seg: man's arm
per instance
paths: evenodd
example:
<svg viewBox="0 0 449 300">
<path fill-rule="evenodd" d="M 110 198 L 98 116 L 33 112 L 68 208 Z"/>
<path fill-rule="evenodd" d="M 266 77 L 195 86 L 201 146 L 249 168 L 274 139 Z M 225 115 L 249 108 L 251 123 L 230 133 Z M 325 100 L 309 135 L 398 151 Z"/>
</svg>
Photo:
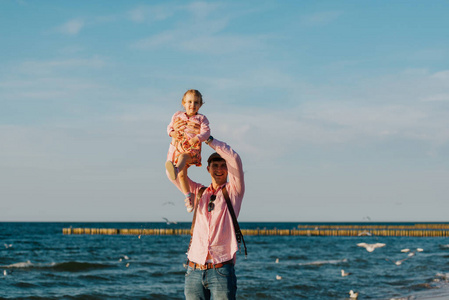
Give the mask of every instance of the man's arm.
<svg viewBox="0 0 449 300">
<path fill-rule="evenodd" d="M 244 176 L 241 158 L 238 153 L 233 150 L 229 145 L 224 142 L 214 139 L 208 145 L 215 150 L 226 162 L 228 173 L 229 184 L 230 190 L 228 189 L 229 193 L 235 195 L 237 199 L 242 199 L 245 191 Z"/>
<path fill-rule="evenodd" d="M 194 193 L 196 195 L 198 191 L 203 185 L 199 183 L 193 181 L 187 176 L 188 181 L 189 185 L 190 192 Z M 176 180 L 172 180 L 169 175 L 167 170 L 166 173 L 166 174 L 169 180 L 183 193 L 179 180 L 179 176 Z M 195 200 L 196 202 L 196 198 L 195 196 Z"/>
</svg>

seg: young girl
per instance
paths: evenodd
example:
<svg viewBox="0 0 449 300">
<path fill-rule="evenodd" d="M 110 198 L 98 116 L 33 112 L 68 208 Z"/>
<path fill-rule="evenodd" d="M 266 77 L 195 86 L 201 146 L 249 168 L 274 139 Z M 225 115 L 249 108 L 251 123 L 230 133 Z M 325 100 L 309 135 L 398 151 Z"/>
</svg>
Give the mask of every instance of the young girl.
<svg viewBox="0 0 449 300">
<path fill-rule="evenodd" d="M 167 156 L 167 161 L 165 165 L 170 178 L 174 181 L 179 176 L 180 183 L 182 190 L 190 204 L 187 208 L 188 213 L 193 211 L 194 196 L 190 191 L 187 176 L 187 169 L 192 165 L 201 166 L 201 143 L 207 140 L 210 135 L 209 121 L 204 115 L 197 113 L 203 104 L 202 94 L 197 90 L 190 89 L 186 92 L 182 99 L 182 104 L 185 110 L 176 112 L 172 117 L 171 121 L 167 128 L 168 134 L 172 139 Z M 175 131 L 174 124 L 177 122 L 184 122 L 177 132 Z"/>
</svg>

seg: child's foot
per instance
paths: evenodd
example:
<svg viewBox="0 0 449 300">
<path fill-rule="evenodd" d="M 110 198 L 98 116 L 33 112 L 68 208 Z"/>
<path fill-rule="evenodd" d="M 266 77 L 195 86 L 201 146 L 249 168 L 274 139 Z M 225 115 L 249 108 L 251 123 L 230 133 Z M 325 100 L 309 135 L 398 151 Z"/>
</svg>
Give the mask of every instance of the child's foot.
<svg viewBox="0 0 449 300">
<path fill-rule="evenodd" d="M 166 169 L 169 175 L 170 179 L 175 180 L 176 180 L 178 172 L 178 171 L 177 167 L 170 161 L 167 161 L 165 164 Z"/>
<path fill-rule="evenodd" d="M 189 193 L 184 196 L 186 196 L 185 201 L 184 199 L 187 208 L 187 212 L 191 213 L 194 209 L 193 205 L 194 201 L 194 194 L 189 192 Z"/>
</svg>

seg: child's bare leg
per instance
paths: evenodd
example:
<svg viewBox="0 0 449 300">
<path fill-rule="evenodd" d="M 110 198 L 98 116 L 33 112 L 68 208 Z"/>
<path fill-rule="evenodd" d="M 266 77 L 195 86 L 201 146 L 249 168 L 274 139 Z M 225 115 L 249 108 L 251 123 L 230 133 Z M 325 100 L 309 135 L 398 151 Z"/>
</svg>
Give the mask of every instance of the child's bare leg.
<svg viewBox="0 0 449 300">
<path fill-rule="evenodd" d="M 189 154 L 185 153 L 179 155 L 177 163 L 177 167 L 179 171 L 183 170 L 188 163 L 190 162 L 191 158 Z"/>
<path fill-rule="evenodd" d="M 182 191 L 185 195 L 189 193 L 190 192 L 190 188 L 188 182 L 187 171 L 188 167 L 184 167 L 186 168 L 180 170 L 178 174 L 179 181 Z"/>
<path fill-rule="evenodd" d="M 182 154 L 178 157 L 177 165 L 176 165 L 171 161 L 170 160 L 166 161 L 165 166 L 168 173 L 169 178 L 172 180 L 176 180 L 178 176 L 178 174 L 186 165 L 190 160 L 190 156 L 186 153 Z"/>
<path fill-rule="evenodd" d="M 178 175 L 180 184 L 182 191 L 186 197 L 185 201 L 186 203 L 187 211 L 190 212 L 193 210 L 194 199 L 194 195 L 190 192 L 190 189 L 188 181 L 187 170 L 189 166 L 189 164 L 191 160 L 190 155 L 186 154 L 182 154 L 178 159 L 178 169 L 179 171 Z"/>
</svg>

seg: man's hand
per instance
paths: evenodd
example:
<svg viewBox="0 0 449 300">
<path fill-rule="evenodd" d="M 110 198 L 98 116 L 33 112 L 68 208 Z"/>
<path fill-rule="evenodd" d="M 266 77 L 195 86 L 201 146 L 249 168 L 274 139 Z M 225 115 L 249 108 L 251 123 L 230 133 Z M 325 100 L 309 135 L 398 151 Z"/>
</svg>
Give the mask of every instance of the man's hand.
<svg viewBox="0 0 449 300">
<path fill-rule="evenodd" d="M 194 132 L 195 134 L 199 134 L 201 130 L 201 126 L 200 124 L 196 122 L 190 121 L 191 122 L 187 122 L 186 126 L 190 129 L 189 130 Z"/>
<path fill-rule="evenodd" d="M 188 123 L 179 118 L 178 118 L 174 121 L 173 126 L 174 130 L 171 134 L 171 138 L 172 137 L 179 140 L 182 139 L 183 134 L 182 133 L 185 128 L 186 128 L 187 124 Z"/>
</svg>

